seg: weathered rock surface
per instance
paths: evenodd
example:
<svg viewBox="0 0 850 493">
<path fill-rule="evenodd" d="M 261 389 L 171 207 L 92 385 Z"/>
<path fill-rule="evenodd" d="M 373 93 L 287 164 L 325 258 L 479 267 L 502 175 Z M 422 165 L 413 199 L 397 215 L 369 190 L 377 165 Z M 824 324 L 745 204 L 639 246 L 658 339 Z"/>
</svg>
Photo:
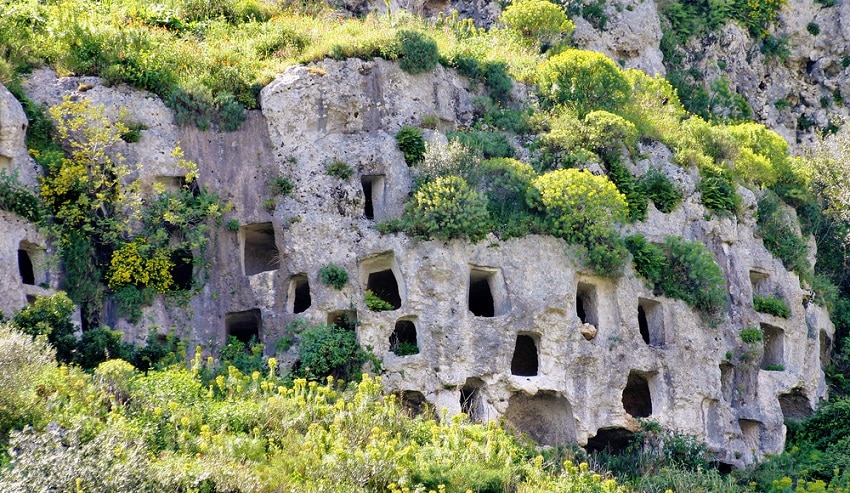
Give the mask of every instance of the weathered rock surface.
<svg viewBox="0 0 850 493">
<path fill-rule="evenodd" d="M 650 206 L 648 220 L 629 227 L 660 243 L 669 234 L 705 242 L 725 272 L 730 302 L 721 323 L 711 324 L 681 301 L 658 296 L 629 268 L 620 280 L 602 279 L 580 268 L 579 252 L 556 238 L 534 236 L 502 242 L 492 237 L 473 245 L 462 241 L 418 241 L 399 235 L 380 235 L 374 228 L 376 221 L 399 216 L 411 186 L 411 174 L 393 137 L 404 124 L 417 124 L 423 116 L 436 115 L 444 129 L 470 121 L 471 106 L 465 80 L 441 68 L 431 74 L 407 75 L 391 62 L 350 60 L 289 69 L 262 91 L 262 113 L 254 112 L 237 132 L 223 134 L 175 127 L 161 102 L 145 93 L 102 86 L 96 78 L 86 93 L 77 93 L 79 79 L 57 79 L 50 72 L 37 72 L 26 87 L 36 101 L 57 102 L 64 96 L 92 98 L 116 116 L 121 106 L 149 127 L 138 141 L 122 151 L 140 164 L 139 177 L 148 183 L 174 172 L 169 150 L 178 144 L 199 166 L 201 183 L 233 201 L 240 231 L 215 230 L 210 248 L 209 280 L 187 308 L 173 307 L 160 298 L 135 327 L 117 318 L 112 324 L 138 343 L 151 331 L 173 332 L 212 355 L 235 331 L 255 331 L 271 354 L 287 323 L 301 316 L 312 323 L 329 323 L 355 310 L 359 340 L 383 360 L 385 390 L 399 393 L 416 409 L 424 401 L 451 414 L 465 411 L 480 421 L 504 417 L 545 445 L 569 441 L 594 446 L 637 429 L 639 416 L 706 441 L 722 462 L 739 466 L 783 449 L 784 418 L 808 413 L 827 395 L 821 365 L 831 343 L 833 328 L 825 311 L 810 302 L 796 275 L 785 270 L 753 233 L 754 194 L 742 189 L 746 213 L 738 218 L 709 219 L 697 197 L 694 172 L 672 164 L 670 151 L 658 145 L 642 149 L 647 158 L 632 165 L 638 175 L 655 166 L 674 178 L 688 194 L 681 207 L 666 215 Z M 791 318 L 781 319 L 753 311 L 753 294 L 778 294 L 791 308 Z M 392 291 L 399 308 L 378 313 L 367 310 L 363 294 L 368 288 Z M 351 279 L 340 292 L 321 283 L 318 270 L 331 262 L 346 269 Z M 285 175 L 296 184 L 292 197 L 279 197 L 272 212 L 262 205 L 270 196 L 268 180 Z M 410 335 L 411 322 L 418 354 L 397 356 L 390 342 Z M 765 343 L 746 345 L 737 334 L 749 327 L 761 327 L 768 336 Z M 355 173 L 345 180 L 327 175 L 325 166 L 336 159 L 348 164 Z M 2 234 L 3 269 L 9 270 L 13 253 Z M 295 348 L 277 355 L 284 365 L 296 361 Z M 374 220 L 365 217 L 366 192 L 373 210 Z M 0 287 L 4 292 L 24 293 L 18 285 Z M 398 326 L 409 332 L 393 334 Z"/>
</svg>

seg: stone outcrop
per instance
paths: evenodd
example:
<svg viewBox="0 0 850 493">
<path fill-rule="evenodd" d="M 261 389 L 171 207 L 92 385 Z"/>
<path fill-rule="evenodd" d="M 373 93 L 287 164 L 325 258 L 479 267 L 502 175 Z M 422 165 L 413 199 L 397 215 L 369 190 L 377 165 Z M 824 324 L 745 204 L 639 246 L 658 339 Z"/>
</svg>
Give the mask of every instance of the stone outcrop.
<svg viewBox="0 0 850 493">
<path fill-rule="evenodd" d="M 330 323 L 355 314 L 357 338 L 383 360 L 383 384 L 416 410 L 425 403 L 453 414 L 464 411 L 479 421 L 505 418 L 544 445 L 568 441 L 600 448 L 638 430 L 640 417 L 705 441 L 723 463 L 740 466 L 783 448 L 784 418 L 809 414 L 827 394 L 821 367 L 834 335 L 828 316 L 754 234 L 754 194 L 741 188 L 746 210 L 737 218 L 708 218 L 695 190 L 696 172 L 675 166 L 666 147 L 646 146 L 632 168 L 638 176 L 651 167 L 662 169 L 687 193 L 684 203 L 669 215 L 650 207 L 648 220 L 629 227 L 657 243 L 670 234 L 701 241 L 709 247 L 727 278 L 728 308 L 720 322 L 711 323 L 681 301 L 656 295 L 629 266 L 621 279 L 602 279 L 581 267 L 581 253 L 557 238 L 534 236 L 502 242 L 491 236 L 480 243 L 424 241 L 376 232 L 376 222 L 400 215 L 412 185 L 412 175 L 393 139 L 400 127 L 436 117 L 444 130 L 470 122 L 472 108 L 467 81 L 442 67 L 429 74 L 409 75 L 388 61 L 346 60 L 288 69 L 261 92 L 261 106 L 236 133 L 220 133 L 173 126 L 169 112 L 156 97 L 121 87 L 104 87 L 98 79 L 84 79 L 92 88 L 79 93 L 80 79 L 58 78 L 50 71 L 37 71 L 26 86 L 32 98 L 52 105 L 66 96 L 91 99 L 116 117 L 124 107 L 131 118 L 146 125 L 139 142 L 122 149 L 129 162 L 139 162 L 138 177 L 146 184 L 178 173 L 170 151 L 177 145 L 199 165 L 201 183 L 233 203 L 240 230 L 215 229 L 210 247 L 209 280 L 186 308 L 174 307 L 159 298 L 136 326 L 114 316 L 110 322 L 132 341 L 141 342 L 150 331 L 172 331 L 213 356 L 229 334 L 257 334 L 270 356 L 287 323 L 301 317 L 312 323 Z M 792 309 L 786 320 L 754 312 L 753 294 L 778 294 Z M 29 225 L 1 233 L 3 269 L 11 270 L 12 244 L 38 235 Z M 264 206 L 270 179 L 286 176 L 295 184 L 293 195 L 279 198 L 273 211 Z M 339 291 L 321 283 L 319 270 L 331 262 L 347 270 L 350 281 Z M 363 299 L 366 289 L 381 291 L 398 308 L 384 312 L 370 312 Z M 344 161 L 355 173 L 347 180 L 328 175 L 326 165 Z M 762 328 L 766 341 L 748 345 L 739 338 L 741 329 Z M 298 353 L 294 347 L 277 353 L 282 366 L 294 363 Z M 402 357 L 392 350 L 402 341 L 419 351 Z M 0 214 L 0 227 L 18 224 L 20 219 Z M 25 294 L 21 287 L 0 286 L 1 291 Z"/>
</svg>

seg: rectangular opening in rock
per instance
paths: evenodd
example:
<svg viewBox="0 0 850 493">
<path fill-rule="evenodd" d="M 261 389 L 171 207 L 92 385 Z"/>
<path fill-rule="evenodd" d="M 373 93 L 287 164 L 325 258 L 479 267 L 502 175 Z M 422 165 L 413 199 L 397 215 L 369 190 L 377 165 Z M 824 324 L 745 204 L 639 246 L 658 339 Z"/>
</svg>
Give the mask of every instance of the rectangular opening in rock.
<svg viewBox="0 0 850 493">
<path fill-rule="evenodd" d="M 784 331 L 780 328 L 762 322 L 761 327 L 764 337 L 764 354 L 762 359 L 761 368 L 765 370 L 784 370 Z"/>
<path fill-rule="evenodd" d="M 400 319 L 395 324 L 394 330 L 389 339 L 390 349 L 394 354 L 401 356 L 411 355 L 420 353 L 417 338 L 417 332 L 414 320 L 408 319 Z"/>
<path fill-rule="evenodd" d="M 279 252 L 276 246 L 275 232 L 271 222 L 244 225 L 240 229 L 240 242 L 243 274 L 248 276 L 268 271 L 273 271 L 278 268 Z"/>
<path fill-rule="evenodd" d="M 348 331 L 355 331 L 358 323 L 356 310 L 338 310 L 328 313 L 327 325 L 334 325 Z"/>
<path fill-rule="evenodd" d="M 739 419 L 738 421 L 742 434 L 745 450 L 749 452 L 760 450 L 761 441 L 760 436 L 760 431 L 761 423 L 758 421 L 746 419 Z"/>
<path fill-rule="evenodd" d="M 460 402 L 461 412 L 465 413 L 471 422 L 481 422 L 485 418 L 484 413 L 484 405 L 481 393 L 481 389 L 484 383 L 479 379 L 469 377 L 460 391 Z"/>
<path fill-rule="evenodd" d="M 27 285 L 35 285 L 35 276 L 32 262 L 27 251 L 18 249 L 18 265 L 21 282 Z"/>
<path fill-rule="evenodd" d="M 576 438 L 575 425 L 575 419 L 569 402 L 565 397 L 549 392 L 541 391 L 532 396 L 520 393 L 516 393 L 510 397 L 505 415 L 505 419 L 519 431 L 528 435 L 541 446 L 556 446 L 575 442 Z"/>
<path fill-rule="evenodd" d="M 405 295 L 404 288 L 404 282 L 392 251 L 388 251 L 364 258 L 359 261 L 359 268 L 361 287 L 392 306 L 392 311 L 400 308 L 404 300 Z"/>
<path fill-rule="evenodd" d="M 629 374 L 626 386 L 622 393 L 622 402 L 624 410 L 633 417 L 638 418 L 642 418 L 649 417 L 653 411 L 652 400 L 649 381 L 646 374 L 632 369 Z"/>
<path fill-rule="evenodd" d="M 176 176 L 167 176 L 161 175 L 154 178 L 154 183 L 157 189 L 158 188 L 168 192 L 178 192 L 186 183 L 185 176 L 180 175 Z"/>
<path fill-rule="evenodd" d="M 514 351 L 511 363 L 511 374 L 519 376 L 537 376 L 539 367 L 537 344 L 533 335 L 525 334 L 519 334 L 517 337 Z"/>
<path fill-rule="evenodd" d="M 259 308 L 245 311 L 225 313 L 225 324 L 227 336 L 234 336 L 240 341 L 246 344 L 250 343 L 253 338 L 255 342 L 261 342 L 262 317 Z"/>
<path fill-rule="evenodd" d="M 789 392 L 778 396 L 779 403 L 783 414 L 784 420 L 788 420 L 798 422 L 803 421 L 812 416 L 814 411 L 807 396 L 803 392 L 801 388 L 794 388 Z"/>
<path fill-rule="evenodd" d="M 0 155 L 0 171 L 6 171 L 8 172 L 11 168 L 12 163 L 12 159 L 8 156 Z"/>
<path fill-rule="evenodd" d="M 424 416 L 429 417 L 433 417 L 427 401 L 424 395 L 422 392 L 411 390 L 405 390 L 395 394 L 397 395 L 402 408 L 409 417 Z"/>
<path fill-rule="evenodd" d="M 576 314 L 581 322 L 590 324 L 598 327 L 597 294 L 596 287 L 588 283 L 579 282 L 577 286 L 575 302 Z"/>
<path fill-rule="evenodd" d="M 184 249 L 172 251 L 171 258 L 173 264 L 170 271 L 175 288 L 179 290 L 191 290 L 193 283 L 194 257 L 191 251 Z"/>
<path fill-rule="evenodd" d="M 749 274 L 753 295 L 766 296 L 773 295 L 769 279 L 769 275 L 767 273 L 755 270 L 751 270 Z"/>
<path fill-rule="evenodd" d="M 306 273 L 300 273 L 293 276 L 290 280 L 288 294 L 288 311 L 295 314 L 302 313 L 310 307 L 312 302 L 310 291 L 309 282 Z"/>
<path fill-rule="evenodd" d="M 642 298 L 639 298 L 638 307 L 638 321 L 640 333 L 642 338 L 646 344 L 656 347 L 663 347 L 665 343 L 665 336 L 663 320 L 663 308 L 660 302 Z"/>
<path fill-rule="evenodd" d="M 510 309 L 506 286 L 500 269 L 491 267 L 471 266 L 469 275 L 468 298 L 468 308 L 475 316 L 484 317 L 491 317 L 505 315 Z"/>
<path fill-rule="evenodd" d="M 45 274 L 38 269 L 41 262 L 44 252 L 42 248 L 26 240 L 22 240 L 19 244 L 17 259 L 19 273 L 22 284 L 31 285 L 36 285 L 47 281 Z"/>
<path fill-rule="evenodd" d="M 364 216 L 368 219 L 382 218 L 384 199 L 384 175 L 363 175 L 361 178 L 361 183 L 364 195 Z"/>
<path fill-rule="evenodd" d="M 734 383 L 734 374 L 735 370 L 733 364 L 726 362 L 720 363 L 720 380 L 721 394 L 724 400 L 728 403 L 732 403 Z"/>
</svg>

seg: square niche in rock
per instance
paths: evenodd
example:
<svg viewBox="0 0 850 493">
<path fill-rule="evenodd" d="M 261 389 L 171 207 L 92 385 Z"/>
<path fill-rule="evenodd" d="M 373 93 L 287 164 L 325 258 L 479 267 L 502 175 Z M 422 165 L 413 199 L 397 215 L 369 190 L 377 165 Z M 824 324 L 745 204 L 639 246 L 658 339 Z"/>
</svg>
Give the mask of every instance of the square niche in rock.
<svg viewBox="0 0 850 493">
<path fill-rule="evenodd" d="M 279 262 L 279 252 L 276 245 L 274 228 L 271 222 L 244 225 L 240 228 L 239 235 L 241 255 L 243 274 L 249 276 L 264 272 L 277 270 Z"/>
</svg>

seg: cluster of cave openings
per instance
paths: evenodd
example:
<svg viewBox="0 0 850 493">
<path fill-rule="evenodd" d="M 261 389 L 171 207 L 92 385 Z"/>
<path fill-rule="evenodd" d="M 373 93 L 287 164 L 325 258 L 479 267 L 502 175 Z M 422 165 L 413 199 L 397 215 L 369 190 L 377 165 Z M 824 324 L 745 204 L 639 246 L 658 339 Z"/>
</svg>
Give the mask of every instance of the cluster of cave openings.
<svg viewBox="0 0 850 493">
<path fill-rule="evenodd" d="M 768 324 L 762 323 L 761 328 L 764 335 L 764 354 L 762 359 L 761 368 L 768 370 L 779 370 L 784 369 L 784 331 L 780 328 Z"/>
<path fill-rule="evenodd" d="M 250 343 L 252 339 L 256 342 L 261 341 L 262 318 L 259 308 L 245 311 L 225 313 L 225 324 L 227 336 L 231 336 L 235 337 L 240 341 L 246 344 Z"/>
<path fill-rule="evenodd" d="M 393 331 L 389 338 L 390 350 L 395 354 L 401 356 L 411 355 L 420 353 L 417 338 L 417 331 L 414 319 L 401 319 L 396 322 Z"/>
<path fill-rule="evenodd" d="M 491 317 L 503 315 L 509 310 L 507 295 L 504 280 L 499 269 L 480 267 L 471 267 L 469 277 L 468 300 L 468 309 L 473 315 L 481 317 Z"/>
<path fill-rule="evenodd" d="M 288 311 L 295 314 L 302 313 L 308 309 L 312 303 L 308 278 L 305 273 L 300 273 L 291 277 L 289 285 L 287 300 L 288 300 Z"/>
<path fill-rule="evenodd" d="M 36 279 L 36 271 L 34 266 L 35 262 L 34 261 L 41 251 L 37 246 L 24 240 L 19 243 L 18 256 L 18 268 L 22 284 L 33 285 L 37 284 Z"/>
<path fill-rule="evenodd" d="M 363 175 L 361 178 L 361 183 L 364 195 L 364 216 L 368 219 L 382 218 L 384 199 L 384 175 Z"/>
<path fill-rule="evenodd" d="M 661 303 L 647 299 L 639 298 L 638 309 L 638 322 L 640 334 L 645 343 L 652 346 L 659 347 L 664 346 L 665 338 L 663 319 L 663 309 Z"/>
<path fill-rule="evenodd" d="M 519 334 L 516 340 L 516 344 L 511 363 L 511 374 L 518 376 L 534 376 L 538 375 L 539 363 L 536 336 L 529 334 Z"/>
<path fill-rule="evenodd" d="M 802 421 L 810 417 L 814 412 L 808 398 L 800 388 L 794 388 L 788 393 L 779 395 L 778 399 L 783 415 L 784 419 L 797 422 Z"/>
<path fill-rule="evenodd" d="M 629 374 L 626 386 L 622 393 L 622 402 L 624 410 L 633 417 L 638 418 L 643 418 L 648 417 L 652 414 L 653 410 L 649 379 L 652 377 L 642 372 L 631 370 Z"/>
<path fill-rule="evenodd" d="M 576 314 L 581 322 L 593 325 L 598 327 L 598 300 L 596 287 L 588 283 L 579 282 L 577 287 L 575 304 L 576 310 Z"/>
<path fill-rule="evenodd" d="M 356 310 L 351 309 L 347 310 L 339 310 L 328 313 L 327 323 L 329 326 L 333 325 L 351 332 L 355 331 L 358 323 Z"/>
<path fill-rule="evenodd" d="M 246 225 L 240 228 L 240 243 L 242 258 L 243 273 L 248 276 L 278 269 L 279 252 L 276 246 L 274 229 L 271 222 Z"/>
<path fill-rule="evenodd" d="M 527 434 L 540 445 L 547 446 L 556 446 L 576 442 L 575 421 L 570 403 L 566 398 L 551 392 L 542 391 L 532 396 L 524 394 L 515 394 L 509 399 L 505 417 L 519 432 Z"/>
<path fill-rule="evenodd" d="M 394 310 L 401 307 L 403 300 L 403 284 L 399 282 L 400 277 L 394 256 L 391 251 L 360 260 L 361 283 L 365 286 L 365 290 L 369 290 L 375 295 L 392 306 Z"/>
<path fill-rule="evenodd" d="M 483 381 L 477 378 L 470 377 L 466 381 L 464 385 L 461 389 L 459 398 L 461 411 L 467 415 L 470 421 L 475 422 L 479 422 L 483 421 L 485 417 L 484 408 L 484 402 L 482 396 Z"/>
</svg>

